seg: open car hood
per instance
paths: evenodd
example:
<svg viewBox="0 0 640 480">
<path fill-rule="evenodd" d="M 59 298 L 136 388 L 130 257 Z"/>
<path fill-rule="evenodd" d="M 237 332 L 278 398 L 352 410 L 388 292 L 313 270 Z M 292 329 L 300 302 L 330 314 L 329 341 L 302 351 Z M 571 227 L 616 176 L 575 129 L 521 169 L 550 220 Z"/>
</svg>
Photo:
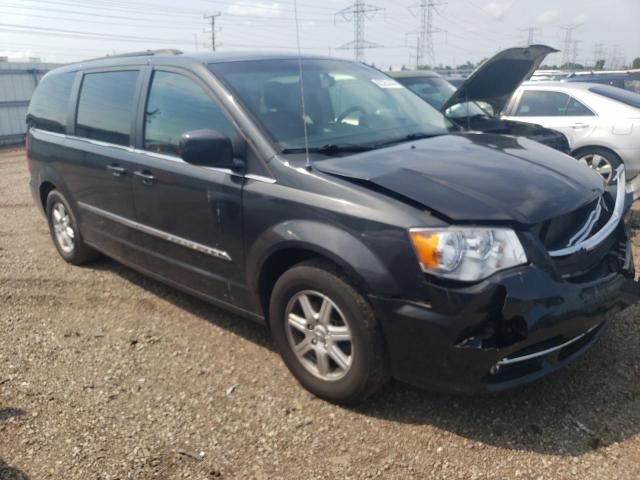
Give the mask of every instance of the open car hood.
<svg viewBox="0 0 640 480">
<path fill-rule="evenodd" d="M 573 211 L 596 199 L 604 191 L 604 181 L 598 174 L 566 156 L 525 138 L 487 134 L 472 133 L 466 134 L 445 135 L 345 157 L 314 161 L 314 168 L 324 173 L 356 181 L 397 198 L 417 203 L 454 221 L 479 222 L 513 222 L 523 225 L 532 225 Z"/>
<path fill-rule="evenodd" d="M 559 51 L 546 45 L 531 45 L 527 47 L 516 47 L 503 50 L 478 66 L 464 82 L 444 104 L 441 111 L 445 111 L 454 105 L 468 101 L 482 101 L 491 105 L 496 115 L 503 110 L 505 105 L 517 88 L 537 70 L 544 59 L 549 54 Z"/>
</svg>

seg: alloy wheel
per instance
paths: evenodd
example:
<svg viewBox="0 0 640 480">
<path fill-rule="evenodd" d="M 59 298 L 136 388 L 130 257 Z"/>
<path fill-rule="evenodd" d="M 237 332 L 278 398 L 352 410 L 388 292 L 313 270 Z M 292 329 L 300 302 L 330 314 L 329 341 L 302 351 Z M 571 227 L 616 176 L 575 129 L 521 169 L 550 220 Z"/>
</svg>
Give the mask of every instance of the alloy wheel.
<svg viewBox="0 0 640 480">
<path fill-rule="evenodd" d="M 608 159 L 602 155 L 594 153 L 590 153 L 578 158 L 579 162 L 589 167 L 594 170 L 602 176 L 608 184 L 610 182 L 614 174 L 612 165 L 609 159 Z"/>
<path fill-rule="evenodd" d="M 63 203 L 57 201 L 52 209 L 52 221 L 55 234 L 56 240 L 60 248 L 64 253 L 68 254 L 72 252 L 75 246 L 75 237 L 76 237 L 69 213 Z"/>
<path fill-rule="evenodd" d="M 324 381 L 335 381 L 344 377 L 350 369 L 353 362 L 353 345 L 351 329 L 345 317 L 335 303 L 327 296 L 319 292 L 311 290 L 305 290 L 294 295 L 289 302 L 285 311 L 286 321 L 286 335 L 290 346 L 300 364 L 309 372 Z"/>
</svg>

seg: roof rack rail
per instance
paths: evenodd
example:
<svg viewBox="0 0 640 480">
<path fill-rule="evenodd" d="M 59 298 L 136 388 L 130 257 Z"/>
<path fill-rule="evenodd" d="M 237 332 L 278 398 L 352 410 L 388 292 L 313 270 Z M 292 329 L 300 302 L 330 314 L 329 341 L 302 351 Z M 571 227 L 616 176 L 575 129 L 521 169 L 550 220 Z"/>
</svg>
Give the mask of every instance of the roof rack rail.
<svg viewBox="0 0 640 480">
<path fill-rule="evenodd" d="M 179 55 L 184 53 L 180 50 L 174 49 L 158 49 L 156 50 L 151 50 L 139 51 L 117 54 L 103 56 L 86 60 L 84 61 L 90 61 L 117 58 L 144 56 L 169 55 Z"/>
</svg>

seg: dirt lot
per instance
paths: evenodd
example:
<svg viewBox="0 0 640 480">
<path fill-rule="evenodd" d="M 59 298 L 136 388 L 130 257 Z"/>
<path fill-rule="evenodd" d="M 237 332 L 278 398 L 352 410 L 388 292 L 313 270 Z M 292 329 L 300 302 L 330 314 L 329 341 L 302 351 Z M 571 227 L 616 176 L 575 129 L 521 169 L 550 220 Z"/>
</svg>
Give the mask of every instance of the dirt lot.
<svg viewBox="0 0 640 480">
<path fill-rule="evenodd" d="M 74 479 L 357 478 L 640 479 L 640 333 L 637 306 L 617 317 L 600 343 L 575 365 L 537 384 L 497 396 L 464 398 L 432 394 L 393 384 L 369 402 L 355 409 L 340 408 L 317 399 L 299 387 L 280 361 L 264 328 L 154 282 L 107 259 L 85 268 L 68 266 L 53 249 L 44 220 L 30 199 L 26 164 L 21 151 L 0 151 L 0 479 Z"/>
</svg>

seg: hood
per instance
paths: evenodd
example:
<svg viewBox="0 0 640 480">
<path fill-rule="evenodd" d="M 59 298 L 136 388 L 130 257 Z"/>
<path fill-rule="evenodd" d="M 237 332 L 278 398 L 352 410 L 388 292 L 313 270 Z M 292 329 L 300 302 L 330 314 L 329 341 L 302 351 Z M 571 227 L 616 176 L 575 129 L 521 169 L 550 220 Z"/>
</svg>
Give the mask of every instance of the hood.
<svg viewBox="0 0 640 480">
<path fill-rule="evenodd" d="M 482 101 L 491 105 L 496 115 L 503 110 L 505 105 L 517 88 L 537 70 L 544 59 L 548 54 L 558 52 L 557 50 L 545 45 L 531 45 L 527 47 L 516 47 L 507 49 L 500 52 L 484 62 L 474 70 L 447 101 L 442 108 L 443 112 L 451 106 L 468 101 Z"/>
<path fill-rule="evenodd" d="M 377 190 L 388 191 L 396 197 L 406 198 L 455 222 L 513 222 L 523 225 L 532 225 L 573 211 L 596 199 L 604 190 L 603 178 L 569 157 L 526 138 L 474 133 L 463 134 L 445 135 L 355 155 L 313 162 L 314 168 L 325 173 L 371 184 Z"/>
</svg>

